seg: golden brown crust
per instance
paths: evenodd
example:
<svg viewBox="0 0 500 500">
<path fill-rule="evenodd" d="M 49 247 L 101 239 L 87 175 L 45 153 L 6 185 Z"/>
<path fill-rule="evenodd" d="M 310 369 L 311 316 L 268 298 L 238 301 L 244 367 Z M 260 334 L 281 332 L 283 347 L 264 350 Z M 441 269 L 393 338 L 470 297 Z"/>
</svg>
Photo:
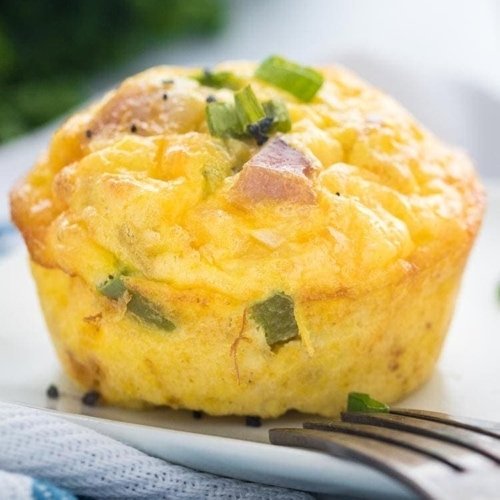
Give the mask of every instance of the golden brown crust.
<svg viewBox="0 0 500 500">
<path fill-rule="evenodd" d="M 302 103 L 284 91 L 253 78 L 254 63 L 224 63 L 217 69 L 233 71 L 253 88 L 258 98 L 284 100 L 293 122 L 290 132 L 278 134 L 261 148 L 252 139 L 223 139 L 210 135 L 204 116 L 207 96 L 231 103 L 232 90 L 207 88 L 192 78 L 200 69 L 158 67 L 131 78 L 94 105 L 70 118 L 56 133 L 46 155 L 11 194 L 12 217 L 26 240 L 46 317 L 59 355 L 69 374 L 85 388 L 98 388 L 108 401 L 123 404 L 164 404 L 213 412 L 276 416 L 290 408 L 332 415 L 340 410 L 347 390 L 365 390 L 389 402 L 414 389 L 431 374 L 451 316 L 460 276 L 483 217 L 486 196 L 467 155 L 447 146 L 422 127 L 393 100 L 340 67 L 319 68 L 326 81 L 311 103 Z M 275 348 L 268 345 L 263 332 L 248 313 L 252 305 L 279 291 L 293 298 L 299 337 Z M 175 329 L 166 334 L 126 313 L 135 293 L 173 321 Z M 111 300 L 98 291 L 110 274 L 123 273 L 128 292 L 121 301 Z M 290 157 L 286 168 L 273 163 L 264 152 L 271 143 L 280 143 L 276 157 Z"/>
</svg>

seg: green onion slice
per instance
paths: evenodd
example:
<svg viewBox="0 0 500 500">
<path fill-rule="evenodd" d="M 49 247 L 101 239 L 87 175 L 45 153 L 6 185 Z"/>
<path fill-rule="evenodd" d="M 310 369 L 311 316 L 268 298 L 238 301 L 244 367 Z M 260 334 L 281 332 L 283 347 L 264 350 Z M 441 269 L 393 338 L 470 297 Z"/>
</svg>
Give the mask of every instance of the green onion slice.
<svg viewBox="0 0 500 500">
<path fill-rule="evenodd" d="M 368 394 L 356 392 L 352 392 L 348 394 L 347 409 L 348 412 L 384 412 L 386 413 L 390 411 L 387 405 L 372 398 Z"/>
<path fill-rule="evenodd" d="M 311 101 L 323 84 L 323 76 L 315 70 L 287 60 L 279 56 L 274 55 L 269 57 L 262 62 L 256 70 L 255 76 L 290 93 L 302 101 L 307 102 Z"/>
<path fill-rule="evenodd" d="M 291 120 L 285 103 L 279 99 L 274 99 L 261 103 L 256 96 L 251 86 L 247 85 L 242 89 L 234 93 L 234 104 L 225 102 L 212 101 L 208 102 L 205 110 L 208 128 L 211 134 L 218 137 L 226 137 L 241 138 L 250 136 L 254 138 L 259 146 L 264 144 L 268 139 L 270 133 L 281 132 L 288 132 L 291 128 Z"/>
<path fill-rule="evenodd" d="M 263 102 L 263 106 L 266 116 L 272 118 L 273 122 L 270 129 L 270 132 L 286 132 L 290 131 L 291 127 L 291 121 L 289 113 L 287 108 L 285 104 L 282 100 L 277 99 L 273 99 L 269 101 Z"/>
<path fill-rule="evenodd" d="M 241 79 L 231 72 L 227 71 L 221 71 L 215 72 L 205 69 L 202 73 L 194 76 L 195 79 L 202 85 L 214 88 L 227 88 L 235 90 L 240 88 L 242 84 Z"/>
<path fill-rule="evenodd" d="M 260 103 L 250 85 L 248 85 L 239 91 L 235 92 L 234 97 L 236 113 L 244 131 L 246 131 L 248 126 L 254 124 L 267 117 L 266 116 L 264 109 L 261 103 Z"/>
<path fill-rule="evenodd" d="M 209 102 L 206 107 L 206 117 L 209 130 L 212 135 L 220 137 L 239 137 L 244 133 L 236 112 L 235 106 L 229 103 L 217 102 Z"/>
</svg>

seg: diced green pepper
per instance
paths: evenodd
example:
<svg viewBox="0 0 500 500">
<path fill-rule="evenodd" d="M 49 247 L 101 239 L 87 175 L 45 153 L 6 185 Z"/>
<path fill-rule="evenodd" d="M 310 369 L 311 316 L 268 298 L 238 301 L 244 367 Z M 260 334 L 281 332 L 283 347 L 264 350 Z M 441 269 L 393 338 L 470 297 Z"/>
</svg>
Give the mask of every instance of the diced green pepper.
<svg viewBox="0 0 500 500">
<path fill-rule="evenodd" d="M 368 394 L 356 392 L 352 392 L 348 394 L 347 409 L 348 412 L 390 412 L 389 407 L 383 403 L 371 398 Z"/>
<path fill-rule="evenodd" d="M 131 298 L 127 304 L 127 310 L 142 320 L 146 322 L 154 325 L 162 330 L 171 331 L 175 329 L 175 325 L 160 312 L 159 312 L 154 303 L 153 303 L 141 295 L 135 292 L 131 292 Z"/>
<path fill-rule="evenodd" d="M 125 294 L 126 288 L 124 283 L 119 275 L 109 275 L 107 280 L 98 286 L 98 291 L 107 297 L 111 299 L 117 300 Z"/>
<path fill-rule="evenodd" d="M 127 290 L 130 295 L 130 299 L 127 304 L 127 311 L 139 319 L 151 324 L 159 328 L 167 331 L 171 331 L 175 329 L 175 324 L 163 315 L 153 303 L 135 291 L 128 290 L 120 275 L 110 275 L 107 280 L 97 287 L 98 291 L 107 297 L 113 300 L 117 300 L 124 296 Z"/>
<path fill-rule="evenodd" d="M 259 326 L 263 328 L 268 345 L 272 346 L 277 343 L 285 342 L 294 338 L 298 335 L 298 328 L 294 314 L 294 303 L 291 297 L 283 293 L 277 293 L 269 298 L 261 302 L 254 304 L 251 309 L 251 317 Z"/>
</svg>

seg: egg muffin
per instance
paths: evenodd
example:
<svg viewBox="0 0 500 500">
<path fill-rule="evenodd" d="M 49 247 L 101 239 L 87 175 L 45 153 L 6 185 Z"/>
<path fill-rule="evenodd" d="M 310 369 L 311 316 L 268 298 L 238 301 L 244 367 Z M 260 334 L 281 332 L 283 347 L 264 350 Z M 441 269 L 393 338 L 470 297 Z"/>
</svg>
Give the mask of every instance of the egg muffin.
<svg viewBox="0 0 500 500">
<path fill-rule="evenodd" d="M 344 408 L 348 392 L 359 391 L 391 404 L 422 385 L 432 374 L 450 324 L 461 277 L 484 213 L 485 192 L 467 155 L 443 143 L 388 96 L 340 66 L 306 67 L 273 55 L 262 62 L 226 62 L 212 68 L 156 67 L 129 78 L 94 104 L 70 117 L 60 128 L 32 171 L 11 192 L 11 216 L 24 237 L 47 326 L 65 373 L 84 391 L 98 391 L 105 403 L 136 408 L 163 405 L 221 415 L 279 416 L 290 409 L 333 417 Z"/>
</svg>

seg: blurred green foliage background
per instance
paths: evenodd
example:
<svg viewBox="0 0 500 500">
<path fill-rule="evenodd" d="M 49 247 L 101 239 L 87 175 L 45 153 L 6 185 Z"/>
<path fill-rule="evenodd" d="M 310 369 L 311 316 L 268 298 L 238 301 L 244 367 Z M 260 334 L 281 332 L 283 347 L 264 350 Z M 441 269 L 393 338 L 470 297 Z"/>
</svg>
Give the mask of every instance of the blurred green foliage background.
<svg viewBox="0 0 500 500">
<path fill-rule="evenodd" d="M 226 11 L 225 0 L 0 0 L 0 143 L 20 135 L 53 119 L 87 98 L 85 83 L 93 75 L 119 65 L 154 44 L 169 42 L 190 35 L 203 36 L 215 34 L 224 24 Z"/>
</svg>

